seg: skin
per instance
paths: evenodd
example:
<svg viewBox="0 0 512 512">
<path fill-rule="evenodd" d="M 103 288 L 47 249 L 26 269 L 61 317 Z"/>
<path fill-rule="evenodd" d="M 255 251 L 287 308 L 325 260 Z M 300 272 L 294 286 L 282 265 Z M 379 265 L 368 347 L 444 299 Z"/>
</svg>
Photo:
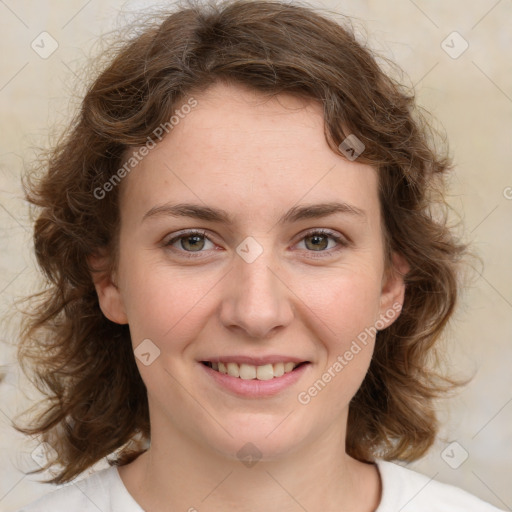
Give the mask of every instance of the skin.
<svg viewBox="0 0 512 512">
<path fill-rule="evenodd" d="M 198 104 L 123 180 L 120 201 L 121 219 L 118 266 L 114 275 L 94 276 L 101 309 L 111 321 L 129 324 L 134 349 L 147 338 L 160 350 L 160 354 L 148 367 L 135 359 L 148 392 L 152 437 L 150 450 L 118 471 L 127 489 L 145 511 L 182 510 L 301 511 L 349 510 L 355 512 L 373 512 L 381 499 L 381 483 L 376 465 L 361 463 L 345 453 L 348 405 L 365 377 L 374 348 L 374 338 L 305 406 L 296 397 L 311 386 L 347 350 L 358 335 L 403 302 L 405 262 L 394 254 L 394 269 L 385 269 L 382 223 L 377 190 L 378 180 L 376 169 L 334 153 L 325 142 L 321 104 L 285 95 L 272 99 L 238 85 L 218 83 L 196 97 Z M 215 384 L 198 362 L 218 355 L 289 355 L 310 362 L 299 380 L 273 397 L 255 398 L 237 397 Z M 235 219 L 233 225 L 162 214 L 142 218 L 154 206 L 184 202 L 224 209 Z M 280 225 L 277 219 L 294 206 L 316 204 L 341 200 L 362 210 L 365 216 L 343 213 Z M 196 253 L 186 237 L 165 246 L 181 229 L 206 229 L 206 237 Z M 235 249 L 250 235 L 264 250 L 251 264 L 239 256 Z M 240 462 L 236 453 L 249 441 L 258 448 L 262 458 L 250 468 Z M 329 237 L 320 236 L 320 250 L 312 242 L 314 229 L 328 229 L 348 241 L 342 246 Z M 385 320 L 384 328 L 397 318 Z"/>
</svg>

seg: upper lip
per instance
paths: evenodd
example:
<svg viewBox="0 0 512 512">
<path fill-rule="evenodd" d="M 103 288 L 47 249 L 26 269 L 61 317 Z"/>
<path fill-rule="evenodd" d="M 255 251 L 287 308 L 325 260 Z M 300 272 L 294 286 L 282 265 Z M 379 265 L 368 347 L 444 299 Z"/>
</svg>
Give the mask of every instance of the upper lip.
<svg viewBox="0 0 512 512">
<path fill-rule="evenodd" d="M 235 355 L 229 356 L 217 356 L 210 358 L 201 359 L 201 361 L 208 362 L 217 363 L 221 362 L 226 363 L 231 363 L 246 364 L 256 366 L 262 366 L 268 364 L 284 363 L 291 362 L 297 363 L 310 362 L 305 359 L 291 356 L 276 355 L 272 355 L 256 357 L 251 356 Z"/>
</svg>

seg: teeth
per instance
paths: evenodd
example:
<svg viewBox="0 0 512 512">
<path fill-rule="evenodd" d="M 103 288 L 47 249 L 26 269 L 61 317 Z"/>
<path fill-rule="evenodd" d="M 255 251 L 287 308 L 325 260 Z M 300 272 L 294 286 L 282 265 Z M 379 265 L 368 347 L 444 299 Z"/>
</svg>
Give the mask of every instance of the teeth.
<svg viewBox="0 0 512 512">
<path fill-rule="evenodd" d="M 234 363 L 228 363 L 227 366 L 227 374 L 234 377 L 239 377 L 240 375 L 240 369 L 238 365 Z"/>
<path fill-rule="evenodd" d="M 284 365 L 284 363 L 277 363 L 273 365 L 273 369 L 274 377 L 279 377 L 285 374 Z"/>
<path fill-rule="evenodd" d="M 258 366 L 256 369 L 256 378 L 259 380 L 269 380 L 274 378 L 274 374 L 273 365 L 271 364 L 266 364 L 268 365 Z"/>
<path fill-rule="evenodd" d="M 219 363 L 210 363 L 212 369 L 219 371 L 221 373 L 240 378 L 244 380 L 250 380 L 255 379 L 265 381 L 276 377 L 280 377 L 286 373 L 291 372 L 299 364 L 297 363 L 291 362 L 261 365 L 262 366 L 256 366 L 243 363 L 239 365 L 239 364 L 231 362 L 229 363 L 217 362 Z"/>
<path fill-rule="evenodd" d="M 248 380 L 255 379 L 257 376 L 257 367 L 251 365 L 245 364 L 241 364 L 239 367 L 239 374 L 240 378 L 244 380 Z"/>
<path fill-rule="evenodd" d="M 290 372 L 294 369 L 295 365 L 296 364 L 292 362 L 288 362 L 284 364 L 284 372 L 286 373 Z"/>
</svg>

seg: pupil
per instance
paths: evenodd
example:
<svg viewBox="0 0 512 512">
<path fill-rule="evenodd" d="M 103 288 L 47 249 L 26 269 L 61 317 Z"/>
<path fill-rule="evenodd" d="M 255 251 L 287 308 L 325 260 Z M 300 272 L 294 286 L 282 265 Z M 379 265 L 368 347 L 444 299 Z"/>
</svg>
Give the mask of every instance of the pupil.
<svg viewBox="0 0 512 512">
<path fill-rule="evenodd" d="M 327 247 L 326 243 L 327 239 L 328 238 L 324 235 L 313 235 L 309 237 L 315 249 L 319 248 L 323 249 Z"/>
<path fill-rule="evenodd" d="M 202 240 L 203 237 L 199 235 L 194 235 L 184 238 L 185 244 L 189 244 L 190 247 L 186 248 L 188 247 L 183 246 L 184 249 L 188 249 L 192 248 L 193 249 L 195 248 L 201 250 L 204 245 L 204 240 Z M 192 240 L 192 243 L 189 242 Z"/>
</svg>

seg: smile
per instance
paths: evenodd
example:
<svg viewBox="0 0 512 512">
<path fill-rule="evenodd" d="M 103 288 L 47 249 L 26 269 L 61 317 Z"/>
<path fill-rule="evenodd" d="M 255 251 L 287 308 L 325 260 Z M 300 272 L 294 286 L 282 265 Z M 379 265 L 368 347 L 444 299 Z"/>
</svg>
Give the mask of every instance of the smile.
<svg viewBox="0 0 512 512">
<path fill-rule="evenodd" d="M 244 380 L 255 380 L 265 381 L 280 377 L 291 372 L 298 367 L 308 362 L 297 363 L 293 362 L 280 362 L 272 364 L 266 364 L 258 366 L 244 363 L 228 362 L 218 362 L 202 361 L 202 364 L 220 373 Z"/>
</svg>

